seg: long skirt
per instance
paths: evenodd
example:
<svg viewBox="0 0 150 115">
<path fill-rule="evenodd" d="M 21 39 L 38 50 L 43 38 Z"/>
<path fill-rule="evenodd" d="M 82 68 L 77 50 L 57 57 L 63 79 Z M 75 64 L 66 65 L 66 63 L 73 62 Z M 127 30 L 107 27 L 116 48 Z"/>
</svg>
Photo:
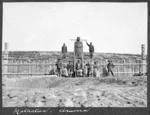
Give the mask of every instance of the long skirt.
<svg viewBox="0 0 150 115">
<path fill-rule="evenodd" d="M 93 77 L 100 77 L 100 74 L 97 68 L 95 68 L 93 72 Z"/>
</svg>

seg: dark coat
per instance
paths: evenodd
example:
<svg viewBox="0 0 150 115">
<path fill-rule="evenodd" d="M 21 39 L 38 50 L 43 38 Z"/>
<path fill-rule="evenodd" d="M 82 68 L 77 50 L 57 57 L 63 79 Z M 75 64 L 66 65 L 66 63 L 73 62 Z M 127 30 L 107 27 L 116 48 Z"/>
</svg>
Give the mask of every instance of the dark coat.
<svg viewBox="0 0 150 115">
<path fill-rule="evenodd" d="M 69 70 L 73 71 L 73 65 L 72 64 L 68 64 L 67 66 L 67 70 Z"/>
<path fill-rule="evenodd" d="M 67 46 L 63 45 L 62 48 L 62 53 L 67 53 Z"/>
<path fill-rule="evenodd" d="M 62 67 L 62 62 L 61 61 L 57 61 L 56 63 L 57 69 L 63 68 Z"/>
<path fill-rule="evenodd" d="M 108 63 L 107 65 L 107 69 L 109 70 L 113 70 L 111 69 L 115 67 L 114 66 L 112 63 Z"/>
<path fill-rule="evenodd" d="M 93 53 L 94 51 L 94 46 L 87 43 L 87 44 L 89 47 L 89 52 Z"/>
</svg>

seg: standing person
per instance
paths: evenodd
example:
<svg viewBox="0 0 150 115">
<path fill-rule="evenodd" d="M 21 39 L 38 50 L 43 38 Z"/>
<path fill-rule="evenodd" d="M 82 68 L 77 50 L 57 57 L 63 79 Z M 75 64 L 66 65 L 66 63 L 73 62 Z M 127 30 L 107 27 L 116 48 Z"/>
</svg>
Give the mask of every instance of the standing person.
<svg viewBox="0 0 150 115">
<path fill-rule="evenodd" d="M 87 77 L 91 76 L 90 75 L 90 62 L 89 62 L 86 64 L 87 68 Z"/>
<path fill-rule="evenodd" d="M 68 72 L 66 66 L 67 65 L 64 65 L 61 70 L 62 77 L 68 77 Z"/>
<path fill-rule="evenodd" d="M 94 68 L 93 66 L 94 70 L 93 75 L 94 77 L 98 77 L 98 67 L 97 62 L 94 62 Z"/>
<path fill-rule="evenodd" d="M 87 77 L 87 67 L 85 63 L 83 71 L 83 76 L 86 77 Z"/>
<path fill-rule="evenodd" d="M 93 77 L 93 61 L 92 60 L 90 61 L 86 64 L 87 68 L 87 76 L 89 77 Z"/>
<path fill-rule="evenodd" d="M 60 78 L 61 77 L 61 73 L 62 63 L 60 57 L 56 63 L 57 70 L 57 74 Z"/>
<path fill-rule="evenodd" d="M 65 59 L 67 55 L 68 50 L 67 52 L 67 45 L 66 47 L 65 42 L 62 47 L 62 52 L 64 60 Z"/>
<path fill-rule="evenodd" d="M 69 61 L 69 63 L 67 65 L 68 76 L 71 77 L 72 77 L 73 71 L 73 64 L 72 66 L 71 61 Z"/>
<path fill-rule="evenodd" d="M 112 62 L 112 61 L 109 60 L 107 66 L 108 72 L 108 76 L 110 72 L 114 78 L 114 72 L 113 74 L 112 68 L 114 68 L 114 66 Z"/>
<path fill-rule="evenodd" d="M 92 60 L 94 51 L 94 46 L 93 46 L 91 41 L 89 45 L 86 40 L 86 44 L 90 47 L 89 48 L 90 57 Z"/>
</svg>

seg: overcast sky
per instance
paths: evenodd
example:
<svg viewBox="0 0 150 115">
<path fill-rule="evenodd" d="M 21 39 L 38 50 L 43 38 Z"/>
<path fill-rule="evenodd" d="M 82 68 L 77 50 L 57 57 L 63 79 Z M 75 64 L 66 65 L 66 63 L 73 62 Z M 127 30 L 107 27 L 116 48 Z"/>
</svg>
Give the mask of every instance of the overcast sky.
<svg viewBox="0 0 150 115">
<path fill-rule="evenodd" d="M 81 37 L 81 39 L 87 39 L 88 42 L 92 42 L 95 47 L 95 52 L 118 53 L 122 53 L 141 54 L 141 44 L 146 44 L 147 49 L 147 20 L 148 16 L 147 7 L 147 2 L 141 3 L 105 3 L 101 2 L 99 3 L 81 2 L 77 3 L 73 2 L 56 2 L 48 3 L 44 3 L 3 3 L 3 42 L 9 42 L 9 51 L 60 51 L 64 42 L 68 47 L 68 51 L 73 51 L 74 43 L 69 39 L 76 39 L 77 36 Z M 88 52 L 88 46 L 83 41 L 84 52 Z"/>
</svg>

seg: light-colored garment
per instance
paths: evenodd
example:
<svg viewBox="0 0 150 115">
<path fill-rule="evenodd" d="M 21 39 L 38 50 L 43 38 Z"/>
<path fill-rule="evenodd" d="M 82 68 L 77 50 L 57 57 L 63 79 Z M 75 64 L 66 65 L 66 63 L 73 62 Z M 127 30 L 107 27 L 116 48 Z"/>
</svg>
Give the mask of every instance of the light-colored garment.
<svg viewBox="0 0 150 115">
<path fill-rule="evenodd" d="M 84 74 L 87 75 L 88 69 L 87 71 L 87 66 L 85 66 L 84 69 Z"/>
<path fill-rule="evenodd" d="M 78 69 L 80 70 L 77 70 L 77 76 L 82 76 L 82 71 L 83 73 L 82 69 Z"/>
<path fill-rule="evenodd" d="M 62 76 L 68 76 L 68 73 L 67 68 L 62 68 L 61 72 Z"/>
</svg>

